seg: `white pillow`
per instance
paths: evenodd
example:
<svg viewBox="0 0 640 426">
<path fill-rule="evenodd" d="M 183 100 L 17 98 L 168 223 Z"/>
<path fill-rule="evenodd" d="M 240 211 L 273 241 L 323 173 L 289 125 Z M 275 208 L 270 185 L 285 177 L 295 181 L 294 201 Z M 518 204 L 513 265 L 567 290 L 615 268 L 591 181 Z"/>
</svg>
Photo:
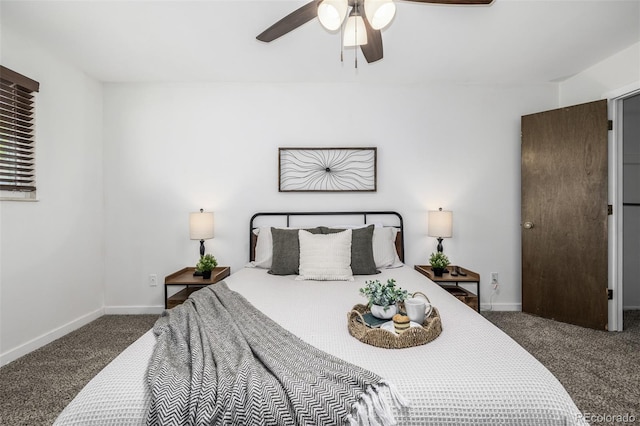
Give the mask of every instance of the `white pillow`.
<svg viewBox="0 0 640 426">
<path fill-rule="evenodd" d="M 399 258 L 396 248 L 395 242 L 398 231 L 398 229 L 394 227 L 375 227 L 372 240 L 374 260 L 377 268 L 396 268 L 402 266 L 403 264 Z"/>
<path fill-rule="evenodd" d="M 252 266 L 260 268 L 270 269 L 272 264 L 273 254 L 273 243 L 271 231 L 271 227 L 261 227 L 252 231 L 257 234 L 257 241 L 255 247 L 255 252 L 254 261 L 250 262 Z"/>
<path fill-rule="evenodd" d="M 349 229 L 342 232 L 331 234 L 313 234 L 304 230 L 299 230 L 300 256 L 299 275 L 295 280 L 335 280 L 352 281 L 354 280 L 351 267 L 351 247 L 352 231 Z"/>
</svg>

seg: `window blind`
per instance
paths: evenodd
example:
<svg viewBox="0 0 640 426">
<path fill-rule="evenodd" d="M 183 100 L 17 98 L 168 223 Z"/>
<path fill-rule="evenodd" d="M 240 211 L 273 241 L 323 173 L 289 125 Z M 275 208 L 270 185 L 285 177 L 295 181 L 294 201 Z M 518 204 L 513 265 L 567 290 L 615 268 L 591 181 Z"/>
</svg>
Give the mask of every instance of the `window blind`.
<svg viewBox="0 0 640 426">
<path fill-rule="evenodd" d="M 35 113 L 34 104 L 34 93 L 39 91 L 39 83 L 5 67 L 0 65 L 0 190 L 7 191 L 35 192 L 36 188 L 35 177 L 35 149 L 34 126 Z"/>
</svg>

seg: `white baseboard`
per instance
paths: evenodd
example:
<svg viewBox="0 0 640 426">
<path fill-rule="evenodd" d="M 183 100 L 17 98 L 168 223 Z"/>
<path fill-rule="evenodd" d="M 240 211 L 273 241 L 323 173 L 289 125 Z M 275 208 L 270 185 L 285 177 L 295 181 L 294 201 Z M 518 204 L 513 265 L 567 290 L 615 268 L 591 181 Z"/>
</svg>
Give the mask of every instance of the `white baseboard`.
<svg viewBox="0 0 640 426">
<path fill-rule="evenodd" d="M 75 330 L 91 322 L 100 317 L 104 314 L 104 309 L 101 308 L 80 317 L 66 324 L 33 339 L 17 347 L 0 354 L 0 366 L 5 365 L 43 346 L 54 341 Z"/>
<path fill-rule="evenodd" d="M 640 310 L 640 306 L 625 306 L 624 305 L 623 310 Z"/>
<path fill-rule="evenodd" d="M 481 311 L 522 311 L 522 305 L 519 303 L 495 303 L 491 304 L 487 303 L 481 303 Z"/>
<path fill-rule="evenodd" d="M 105 306 L 104 309 L 105 315 L 134 315 L 151 314 L 155 314 L 160 315 L 164 310 L 164 306 L 160 305 L 156 306 Z"/>
</svg>

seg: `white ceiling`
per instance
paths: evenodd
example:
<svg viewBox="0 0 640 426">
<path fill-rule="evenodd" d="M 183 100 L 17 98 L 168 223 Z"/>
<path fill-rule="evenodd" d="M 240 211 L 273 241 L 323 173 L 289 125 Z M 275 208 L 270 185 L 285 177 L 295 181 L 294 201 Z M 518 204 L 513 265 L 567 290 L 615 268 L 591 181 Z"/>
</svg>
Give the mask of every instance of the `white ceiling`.
<svg viewBox="0 0 640 426">
<path fill-rule="evenodd" d="M 0 0 L 1 28 L 10 27 L 73 63 L 102 82 L 186 81 L 290 82 L 295 81 L 333 82 L 344 81 L 408 82 L 533 83 L 562 80 L 640 41 L 640 0 L 617 1 L 613 0 L 495 0 L 491 6 L 448 6 L 398 1 L 396 19 L 383 31 L 384 59 L 368 65 L 362 56 L 358 54 L 358 69 L 354 70 L 354 50 L 346 50 L 344 63 L 340 63 L 340 37 L 323 29 L 316 19 L 271 43 L 256 41 L 257 34 L 308 1 L 248 0 L 157 1 L 141 0 L 118 1 Z"/>
</svg>

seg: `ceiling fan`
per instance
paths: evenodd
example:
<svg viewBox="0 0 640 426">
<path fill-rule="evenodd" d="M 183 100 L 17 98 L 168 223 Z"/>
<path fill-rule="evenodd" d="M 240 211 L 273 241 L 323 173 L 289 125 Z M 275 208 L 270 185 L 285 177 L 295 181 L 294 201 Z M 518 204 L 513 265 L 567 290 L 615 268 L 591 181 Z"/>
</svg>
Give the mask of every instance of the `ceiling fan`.
<svg viewBox="0 0 640 426">
<path fill-rule="evenodd" d="M 259 41 L 270 42 L 286 34 L 311 20 L 317 16 L 323 27 L 330 31 L 343 30 L 343 46 L 359 46 L 368 64 L 382 59 L 383 53 L 382 39 L 380 30 L 390 23 L 395 14 L 395 5 L 394 0 L 313 0 L 292 12 L 268 28 L 256 37 Z M 489 5 L 494 0 L 407 0 L 414 2 L 453 5 Z"/>
</svg>

